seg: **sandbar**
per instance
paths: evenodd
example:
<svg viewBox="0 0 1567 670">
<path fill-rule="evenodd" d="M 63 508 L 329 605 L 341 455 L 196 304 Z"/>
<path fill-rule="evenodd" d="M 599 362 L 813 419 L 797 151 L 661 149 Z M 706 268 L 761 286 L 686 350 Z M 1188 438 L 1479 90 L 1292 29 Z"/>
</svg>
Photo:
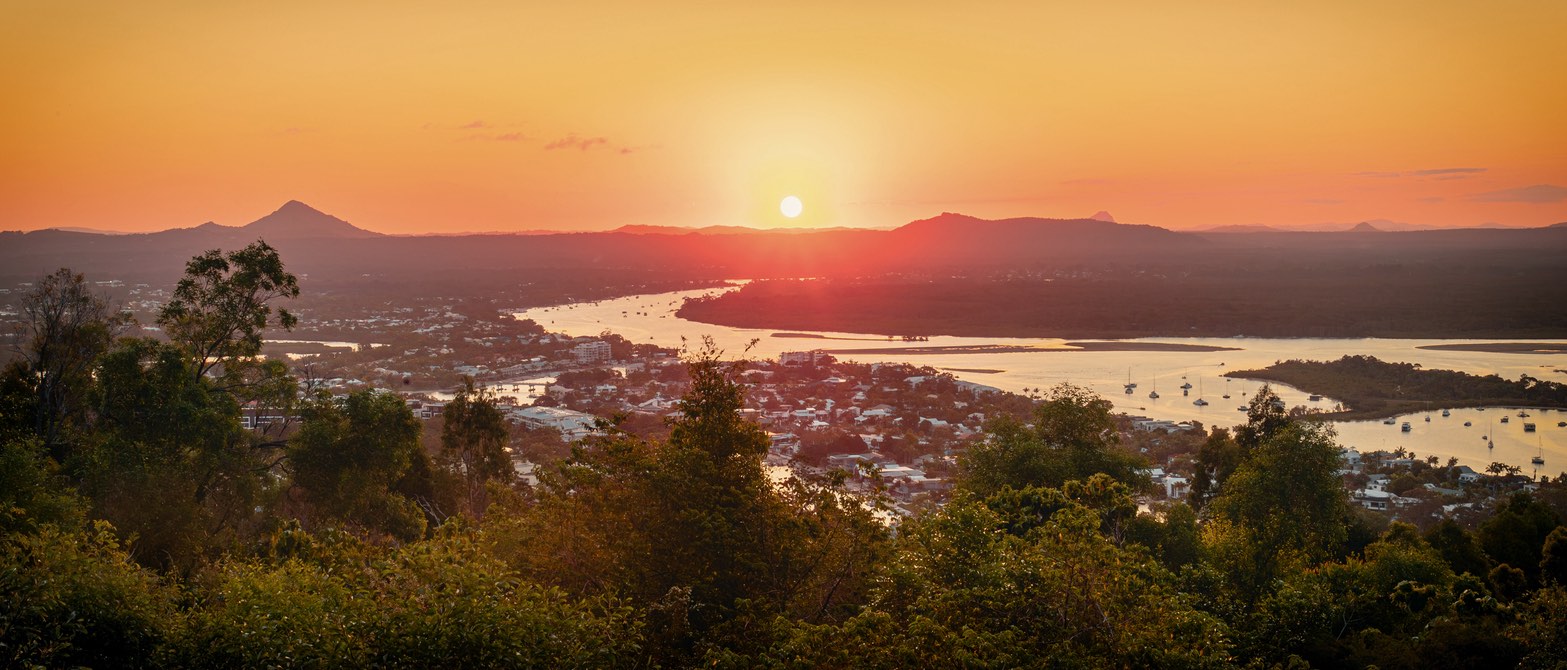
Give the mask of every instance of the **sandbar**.
<svg viewBox="0 0 1567 670">
<path fill-rule="evenodd" d="M 1415 348 L 1426 350 L 1463 351 L 1468 352 L 1495 353 L 1544 354 L 1567 354 L 1567 343 L 1517 342 L 1495 342 L 1491 343 L 1467 343 L 1424 345 Z"/>
</svg>

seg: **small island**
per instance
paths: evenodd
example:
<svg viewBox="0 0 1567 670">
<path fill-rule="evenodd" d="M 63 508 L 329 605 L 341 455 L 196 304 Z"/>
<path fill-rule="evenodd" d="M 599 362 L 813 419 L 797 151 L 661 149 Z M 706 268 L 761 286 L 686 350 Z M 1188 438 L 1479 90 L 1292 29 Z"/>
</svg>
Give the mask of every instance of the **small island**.
<svg viewBox="0 0 1567 670">
<path fill-rule="evenodd" d="M 1281 383 L 1311 393 L 1339 399 L 1345 408 L 1341 411 L 1316 415 L 1322 418 L 1338 420 L 1371 420 L 1435 408 L 1450 408 L 1485 406 L 1519 406 L 1549 408 L 1567 408 L 1567 384 L 1545 381 L 1524 375 L 1518 380 L 1508 380 L 1496 375 L 1481 376 L 1450 370 L 1426 370 L 1415 364 L 1386 362 L 1370 356 L 1347 356 L 1335 361 L 1287 360 L 1259 370 L 1242 370 L 1225 373 L 1226 377 Z"/>
</svg>

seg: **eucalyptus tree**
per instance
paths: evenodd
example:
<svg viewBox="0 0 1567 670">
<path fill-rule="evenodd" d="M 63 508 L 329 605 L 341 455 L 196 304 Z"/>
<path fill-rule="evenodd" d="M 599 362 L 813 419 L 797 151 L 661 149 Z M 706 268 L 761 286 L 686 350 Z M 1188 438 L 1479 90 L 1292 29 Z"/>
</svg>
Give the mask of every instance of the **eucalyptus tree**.
<svg viewBox="0 0 1567 670">
<path fill-rule="evenodd" d="M 91 388 L 93 367 L 99 358 L 132 321 L 128 315 L 112 308 L 107 298 L 92 291 L 82 274 L 63 268 L 39 279 L 22 299 L 13 344 L 17 356 L 6 373 L 10 384 L 24 389 L 11 420 L 20 420 L 37 436 L 53 458 L 62 462 L 70 456 L 69 443 L 77 437 L 71 433 L 84 427 L 87 420 L 87 398 Z"/>
</svg>

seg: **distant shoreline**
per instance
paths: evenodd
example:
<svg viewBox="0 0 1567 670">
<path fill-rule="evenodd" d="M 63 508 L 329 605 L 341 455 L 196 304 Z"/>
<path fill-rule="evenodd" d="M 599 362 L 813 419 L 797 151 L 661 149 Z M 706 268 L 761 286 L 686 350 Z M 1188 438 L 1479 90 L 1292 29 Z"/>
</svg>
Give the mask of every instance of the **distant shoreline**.
<svg viewBox="0 0 1567 670">
<path fill-rule="evenodd" d="M 1099 341 L 1066 342 L 1063 347 L 1050 347 L 1030 345 L 1004 345 L 996 344 L 974 345 L 892 347 L 846 349 L 825 349 L 825 353 L 837 355 L 868 355 L 886 353 L 896 353 L 906 355 L 978 354 L 1037 352 L 1042 353 L 1058 353 L 1108 351 L 1173 352 L 1200 352 L 1239 351 L 1237 347 L 1153 342 Z"/>
<path fill-rule="evenodd" d="M 1491 342 L 1489 343 L 1467 343 L 1423 345 L 1415 348 L 1426 350 L 1457 351 L 1487 353 L 1551 354 L 1567 354 L 1567 343 L 1537 342 Z"/>
<path fill-rule="evenodd" d="M 775 332 L 770 334 L 771 337 L 778 338 L 809 339 L 828 340 L 851 341 L 891 341 L 876 337 L 852 337 L 830 336 L 814 333 L 786 332 Z"/>
</svg>

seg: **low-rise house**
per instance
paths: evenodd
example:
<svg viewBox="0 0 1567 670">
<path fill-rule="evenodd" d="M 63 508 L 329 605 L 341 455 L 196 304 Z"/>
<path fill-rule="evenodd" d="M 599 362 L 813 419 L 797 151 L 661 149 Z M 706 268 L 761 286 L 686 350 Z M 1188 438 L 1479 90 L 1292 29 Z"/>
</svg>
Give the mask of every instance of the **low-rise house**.
<svg viewBox="0 0 1567 670">
<path fill-rule="evenodd" d="M 842 469 L 851 472 L 857 472 L 859 467 L 863 463 L 875 463 L 876 455 L 869 453 L 860 453 L 858 454 L 832 454 L 827 457 L 827 467 L 830 469 Z"/>
<path fill-rule="evenodd" d="M 554 407 L 532 406 L 514 410 L 509 414 L 513 419 L 531 427 L 547 427 L 557 429 L 568 442 L 578 440 L 592 433 L 597 419 L 594 415 L 567 409 Z"/>
<path fill-rule="evenodd" d="M 1354 492 L 1354 500 L 1367 509 L 1383 511 L 1388 510 L 1394 494 L 1380 488 L 1368 488 Z"/>
<path fill-rule="evenodd" d="M 1190 491 L 1190 482 L 1186 477 L 1178 475 L 1167 475 L 1163 477 L 1163 484 L 1165 488 L 1166 497 L 1170 499 L 1182 499 L 1187 497 Z"/>
</svg>

